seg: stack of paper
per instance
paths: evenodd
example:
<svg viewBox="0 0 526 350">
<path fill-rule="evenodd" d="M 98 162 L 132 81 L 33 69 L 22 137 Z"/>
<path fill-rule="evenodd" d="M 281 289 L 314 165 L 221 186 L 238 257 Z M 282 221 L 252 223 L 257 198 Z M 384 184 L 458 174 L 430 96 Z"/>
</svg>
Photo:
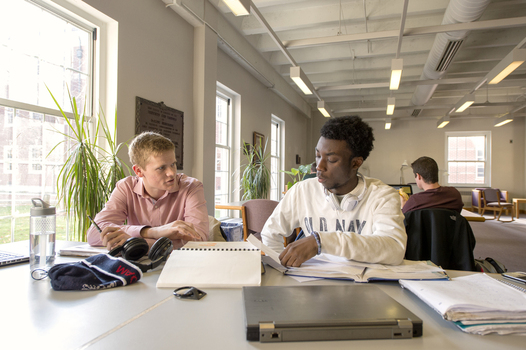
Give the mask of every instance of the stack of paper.
<svg viewBox="0 0 526 350">
<path fill-rule="evenodd" d="M 426 280 L 447 280 L 448 276 L 443 269 L 433 264 L 422 261 L 412 261 L 404 260 L 402 264 L 394 266 L 390 265 L 375 264 L 363 263 L 337 257 L 332 257 L 328 255 L 321 255 L 304 262 L 301 267 L 286 267 L 282 266 L 279 260 L 279 254 L 268 247 L 252 235 L 248 239 L 252 244 L 262 250 L 267 256 L 263 258 L 264 262 L 286 275 L 300 277 L 350 280 L 357 282 L 368 282 L 374 280 L 396 280 L 403 279 Z"/>
<path fill-rule="evenodd" d="M 511 334 L 519 334 L 526 335 L 526 294 L 485 274 L 475 274 L 463 277 L 455 278 L 450 281 L 415 281 L 401 280 L 400 284 L 411 291 L 426 303 L 442 315 L 444 319 L 452 321 L 464 332 L 483 335 L 488 333 Z"/>
</svg>

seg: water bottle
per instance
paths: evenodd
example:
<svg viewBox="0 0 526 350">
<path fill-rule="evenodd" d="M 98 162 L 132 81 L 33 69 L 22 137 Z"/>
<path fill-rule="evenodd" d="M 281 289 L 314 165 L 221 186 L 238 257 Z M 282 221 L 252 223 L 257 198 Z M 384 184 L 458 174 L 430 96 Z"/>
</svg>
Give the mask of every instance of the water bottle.
<svg viewBox="0 0 526 350">
<path fill-rule="evenodd" d="M 56 209 L 41 199 L 39 198 L 33 198 L 32 201 L 33 206 L 30 210 L 30 268 L 31 274 L 35 279 L 39 279 L 47 274 L 47 270 L 53 266 L 55 258 L 56 215 Z"/>
</svg>

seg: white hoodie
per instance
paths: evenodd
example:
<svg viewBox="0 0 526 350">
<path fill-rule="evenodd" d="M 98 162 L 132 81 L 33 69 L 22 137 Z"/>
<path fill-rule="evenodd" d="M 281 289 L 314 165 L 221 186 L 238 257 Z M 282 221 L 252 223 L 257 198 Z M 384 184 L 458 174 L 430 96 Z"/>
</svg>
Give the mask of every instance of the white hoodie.
<svg viewBox="0 0 526 350">
<path fill-rule="evenodd" d="M 363 189 L 356 195 L 352 192 L 348 194 L 339 202 L 335 195 L 327 191 L 315 178 L 309 179 L 296 183 L 286 194 L 267 221 L 261 233 L 263 243 L 279 253 L 284 249 L 283 238 L 290 235 L 296 227 L 301 227 L 307 236 L 311 235 L 313 231 L 317 231 L 320 237 L 322 253 L 368 263 L 400 264 L 404 257 L 407 239 L 399 195 L 393 188 L 376 179 L 360 176 L 365 183 L 365 187 L 357 186 Z"/>
</svg>

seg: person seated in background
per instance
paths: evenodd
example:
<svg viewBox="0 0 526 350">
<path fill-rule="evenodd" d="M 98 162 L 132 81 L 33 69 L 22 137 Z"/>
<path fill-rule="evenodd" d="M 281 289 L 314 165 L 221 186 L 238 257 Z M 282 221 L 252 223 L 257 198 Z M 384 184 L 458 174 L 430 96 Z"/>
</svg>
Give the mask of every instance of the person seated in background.
<svg viewBox="0 0 526 350">
<path fill-rule="evenodd" d="M 438 166 L 435 160 L 427 156 L 423 156 L 414 161 L 411 165 L 415 178 L 417 186 L 424 191 L 412 195 L 403 205 L 402 210 L 404 214 L 410 211 L 428 208 L 438 208 L 449 209 L 461 212 L 463 207 L 463 202 L 459 191 L 453 187 L 440 186 L 438 182 L 438 177 L 439 171 Z"/>
<path fill-rule="evenodd" d="M 177 173 L 175 147 L 171 140 L 157 133 L 151 132 L 144 132 L 134 138 L 129 147 L 129 156 L 135 176 L 126 177 L 118 182 L 103 210 L 97 214 L 94 220 L 103 231 L 99 232 L 93 224 L 87 232 L 88 243 L 93 246 L 106 246 L 109 250 L 117 246 L 123 245 L 128 238 L 135 237 L 144 238 L 150 246 L 159 238 L 166 237 L 172 240 L 175 249 L 181 247 L 188 241 L 206 241 L 208 237 L 208 216 L 202 183 L 196 179 Z"/>
<path fill-rule="evenodd" d="M 329 258 L 340 257 L 345 259 L 371 263 L 400 264 L 404 257 L 407 239 L 400 207 L 399 195 L 394 189 L 378 180 L 362 176 L 358 170 L 373 148 L 374 138 L 372 128 L 360 118 L 351 116 L 332 118 L 323 125 L 316 149 L 317 178 L 308 179 L 297 183 L 287 192 L 265 224 L 261 234 L 263 243 L 279 253 L 281 265 L 298 267 L 304 262 L 319 254 L 327 254 Z M 306 237 L 293 242 L 284 247 L 283 237 L 288 237 L 296 227 L 301 227 Z"/>
<path fill-rule="evenodd" d="M 305 175 L 304 176 L 302 180 L 305 180 L 310 178 L 314 178 L 318 175 L 315 174 L 317 173 L 316 166 L 316 162 L 313 162 L 311 165 L 310 169 L 310 173 Z"/>
</svg>

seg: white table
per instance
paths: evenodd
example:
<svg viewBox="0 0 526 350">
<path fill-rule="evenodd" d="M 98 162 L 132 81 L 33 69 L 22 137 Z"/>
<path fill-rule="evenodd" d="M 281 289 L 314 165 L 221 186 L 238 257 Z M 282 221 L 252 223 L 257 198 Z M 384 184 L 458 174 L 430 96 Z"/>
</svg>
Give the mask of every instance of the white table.
<svg viewBox="0 0 526 350">
<path fill-rule="evenodd" d="M 3 316 L 0 322 L 0 342 L 2 349 L 74 349 L 78 348 L 99 349 L 299 349 L 398 349 L 524 349 L 524 337 L 491 335 L 479 336 L 463 333 L 408 291 L 403 289 L 395 282 L 374 283 L 424 321 L 424 337 L 405 340 L 379 340 L 287 343 L 263 343 L 246 341 L 241 289 L 205 289 L 208 295 L 199 301 L 175 299 L 172 294 L 172 289 L 157 289 L 155 285 L 161 268 L 145 274 L 143 279 L 134 285 L 101 291 L 52 291 L 48 280 L 34 282 L 30 277 L 28 263 L 0 268 L 2 287 L 0 296 L 0 307 Z M 268 266 L 267 271 L 262 277 L 262 285 L 299 285 L 293 278 L 283 276 Z M 317 281 L 316 284 L 330 284 L 353 283 L 340 281 Z M 450 276 L 464 275 L 468 272 L 449 271 Z M 74 258 L 57 258 L 58 262 L 74 261 Z"/>
</svg>

